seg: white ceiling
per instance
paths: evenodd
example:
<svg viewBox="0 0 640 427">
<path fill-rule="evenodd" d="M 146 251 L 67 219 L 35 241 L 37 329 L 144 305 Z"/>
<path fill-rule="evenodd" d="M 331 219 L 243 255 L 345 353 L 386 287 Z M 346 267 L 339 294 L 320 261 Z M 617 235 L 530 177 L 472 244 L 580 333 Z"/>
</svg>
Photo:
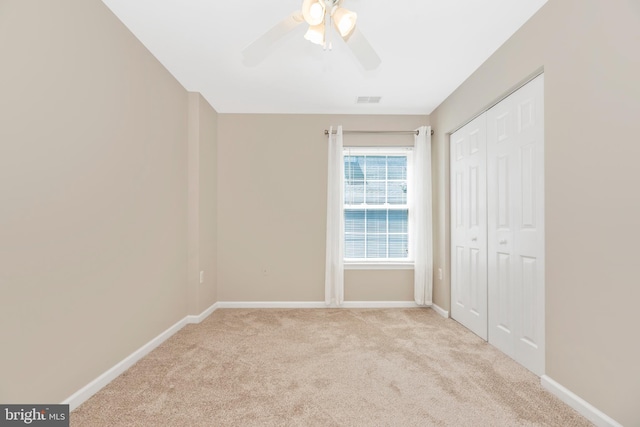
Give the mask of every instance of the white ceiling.
<svg viewBox="0 0 640 427">
<path fill-rule="evenodd" d="M 270 56 L 257 66 L 249 67 L 243 64 L 242 49 L 301 6 L 303 0 L 102 0 L 106 4 L 187 90 L 200 92 L 219 113 L 404 114 L 429 114 L 468 77 L 547 1 L 539 0 L 344 0 L 342 5 L 358 14 L 358 28 L 368 39 L 383 61 L 375 71 L 364 71 L 345 44 L 336 34 L 333 38 L 333 51 L 326 51 L 304 39 L 306 24 L 300 25 L 276 45 Z M 357 96 L 382 96 L 380 104 L 356 105 Z"/>
</svg>

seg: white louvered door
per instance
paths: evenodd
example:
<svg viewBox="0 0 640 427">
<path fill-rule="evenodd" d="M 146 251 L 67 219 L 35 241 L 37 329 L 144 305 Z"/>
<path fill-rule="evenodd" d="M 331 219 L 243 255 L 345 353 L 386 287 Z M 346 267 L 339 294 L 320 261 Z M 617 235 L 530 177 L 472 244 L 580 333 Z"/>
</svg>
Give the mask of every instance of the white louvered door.
<svg viewBox="0 0 640 427">
<path fill-rule="evenodd" d="M 450 138 L 451 182 L 451 309 L 452 317 L 538 375 L 544 374 L 544 125 L 543 98 L 544 76 L 540 75 L 456 132 Z"/>
<path fill-rule="evenodd" d="M 452 257 L 452 305 L 451 310 L 453 318 L 484 339 L 487 340 L 487 226 L 486 185 L 486 116 L 482 115 L 463 127 L 451 136 L 451 186 L 456 190 L 452 194 L 451 204 L 452 232 L 451 237 Z"/>
</svg>

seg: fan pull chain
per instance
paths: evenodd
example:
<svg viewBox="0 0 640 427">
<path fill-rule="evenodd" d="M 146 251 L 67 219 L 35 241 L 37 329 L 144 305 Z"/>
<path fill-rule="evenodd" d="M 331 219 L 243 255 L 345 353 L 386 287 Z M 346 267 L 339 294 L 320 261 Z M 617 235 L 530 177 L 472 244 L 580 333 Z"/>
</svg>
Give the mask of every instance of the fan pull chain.
<svg viewBox="0 0 640 427">
<path fill-rule="evenodd" d="M 327 12 L 325 20 L 325 41 L 323 45 L 323 50 L 326 51 L 327 49 L 327 41 L 328 43 L 328 50 L 332 52 L 332 47 L 331 34 L 332 36 L 331 27 L 331 21 L 332 17 L 330 12 Z"/>
</svg>

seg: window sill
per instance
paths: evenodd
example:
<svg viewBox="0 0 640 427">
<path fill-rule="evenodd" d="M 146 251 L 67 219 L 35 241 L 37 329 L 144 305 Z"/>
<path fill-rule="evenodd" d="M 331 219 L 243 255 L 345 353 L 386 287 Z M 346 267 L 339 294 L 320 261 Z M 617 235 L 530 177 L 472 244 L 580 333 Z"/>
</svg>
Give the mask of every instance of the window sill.
<svg viewBox="0 0 640 427">
<path fill-rule="evenodd" d="M 348 262 L 344 261 L 344 269 L 347 270 L 414 270 L 414 262 Z"/>
</svg>

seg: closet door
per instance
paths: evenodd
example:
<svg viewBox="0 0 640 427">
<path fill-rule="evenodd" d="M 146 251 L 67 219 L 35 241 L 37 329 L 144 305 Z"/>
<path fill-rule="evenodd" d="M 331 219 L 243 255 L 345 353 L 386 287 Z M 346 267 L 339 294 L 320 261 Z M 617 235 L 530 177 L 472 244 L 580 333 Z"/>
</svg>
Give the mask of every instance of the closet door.
<svg viewBox="0 0 640 427">
<path fill-rule="evenodd" d="M 450 178 L 451 188 L 451 255 L 452 299 L 451 312 L 453 318 L 484 339 L 487 340 L 487 244 L 486 167 L 486 116 L 483 114 L 450 136 L 450 144 L 451 174 Z"/>
<path fill-rule="evenodd" d="M 543 76 L 539 76 L 488 111 L 487 119 L 488 225 L 488 305 L 488 341 L 538 375 L 544 374 L 544 171 Z"/>
</svg>

